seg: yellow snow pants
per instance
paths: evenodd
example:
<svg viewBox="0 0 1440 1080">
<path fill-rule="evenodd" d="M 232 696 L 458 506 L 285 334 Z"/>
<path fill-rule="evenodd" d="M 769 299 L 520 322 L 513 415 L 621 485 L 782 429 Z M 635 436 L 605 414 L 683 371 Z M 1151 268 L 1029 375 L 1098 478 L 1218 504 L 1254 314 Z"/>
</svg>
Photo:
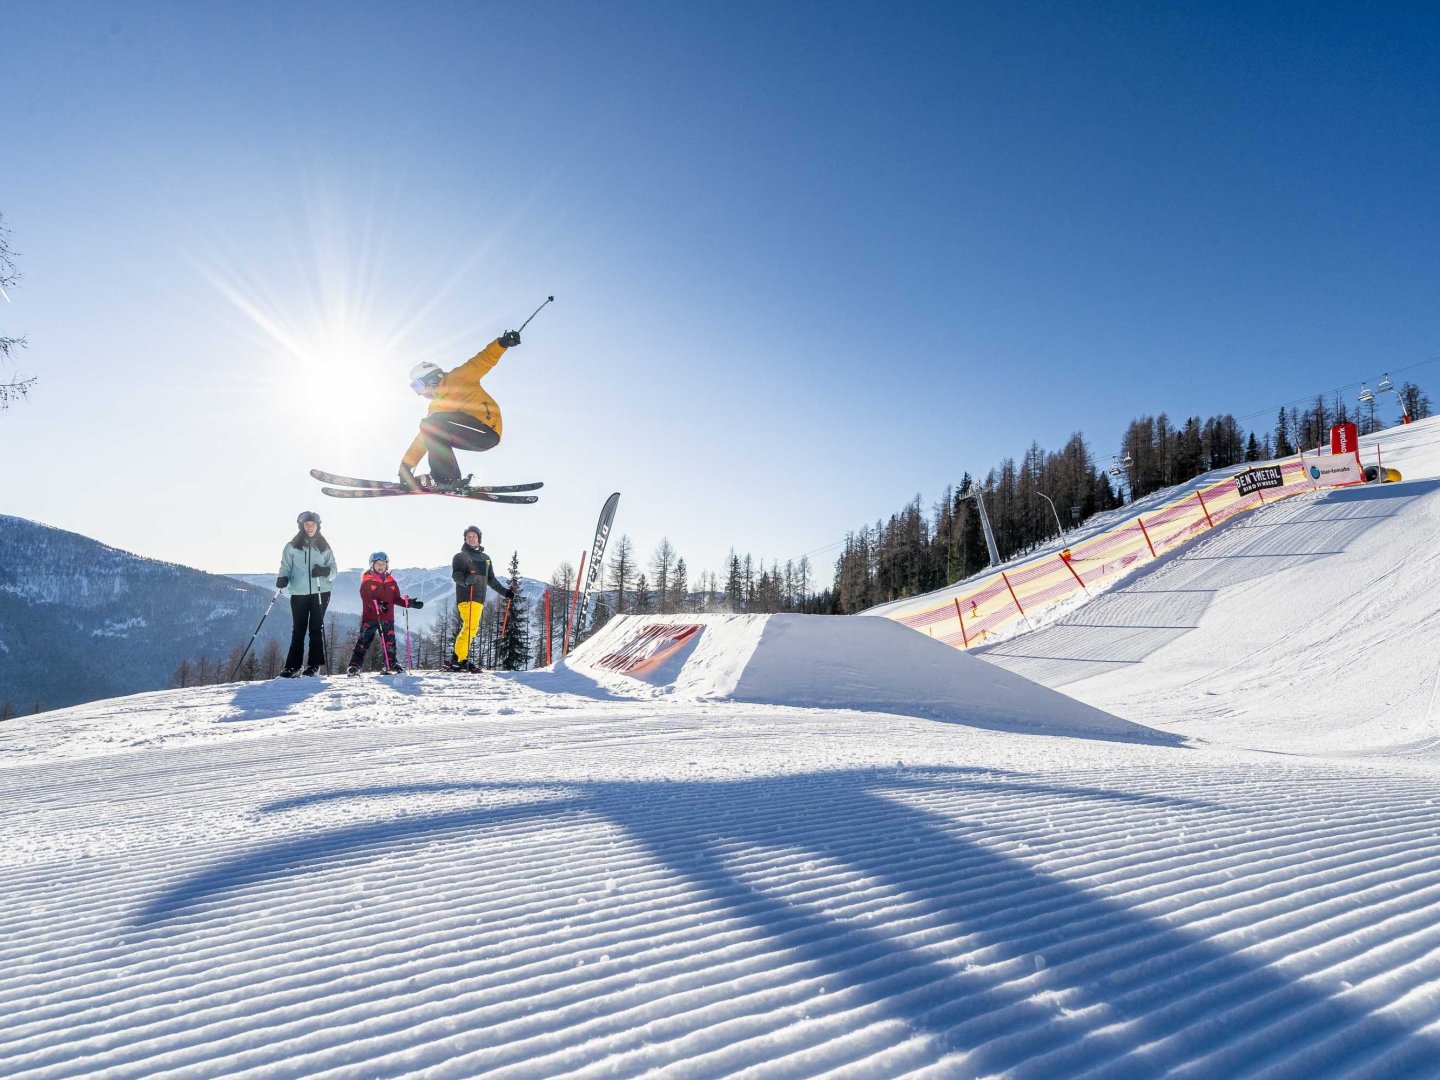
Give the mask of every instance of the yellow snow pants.
<svg viewBox="0 0 1440 1080">
<path fill-rule="evenodd" d="M 474 601 L 462 601 L 457 604 L 461 619 L 461 627 L 457 636 L 454 649 L 456 658 L 462 662 L 467 660 L 471 641 L 478 633 L 484 606 L 482 602 Z"/>
</svg>

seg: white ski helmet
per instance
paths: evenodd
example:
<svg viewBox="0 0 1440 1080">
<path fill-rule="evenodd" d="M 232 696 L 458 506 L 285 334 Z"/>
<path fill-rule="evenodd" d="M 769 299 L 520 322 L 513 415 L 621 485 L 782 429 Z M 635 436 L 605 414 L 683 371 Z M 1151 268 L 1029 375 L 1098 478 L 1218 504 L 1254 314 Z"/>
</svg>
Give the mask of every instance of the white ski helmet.
<svg viewBox="0 0 1440 1080">
<path fill-rule="evenodd" d="M 437 387 L 444 374 L 443 370 L 436 364 L 429 362 L 420 362 L 412 368 L 410 374 L 410 384 L 417 394 L 425 395 Z"/>
</svg>

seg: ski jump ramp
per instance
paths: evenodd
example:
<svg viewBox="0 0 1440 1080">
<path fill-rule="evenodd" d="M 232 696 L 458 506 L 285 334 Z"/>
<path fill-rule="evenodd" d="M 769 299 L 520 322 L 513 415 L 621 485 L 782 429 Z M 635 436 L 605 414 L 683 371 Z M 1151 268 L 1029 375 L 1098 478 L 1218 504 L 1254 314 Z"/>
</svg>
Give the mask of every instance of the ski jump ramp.
<svg viewBox="0 0 1440 1080">
<path fill-rule="evenodd" d="M 995 729 L 1172 742 L 1168 736 L 1116 717 L 922 635 L 888 618 L 859 616 L 705 614 L 617 616 L 555 667 L 584 676 L 618 697 L 676 696 L 814 708 L 836 708 L 901 713 Z"/>
</svg>

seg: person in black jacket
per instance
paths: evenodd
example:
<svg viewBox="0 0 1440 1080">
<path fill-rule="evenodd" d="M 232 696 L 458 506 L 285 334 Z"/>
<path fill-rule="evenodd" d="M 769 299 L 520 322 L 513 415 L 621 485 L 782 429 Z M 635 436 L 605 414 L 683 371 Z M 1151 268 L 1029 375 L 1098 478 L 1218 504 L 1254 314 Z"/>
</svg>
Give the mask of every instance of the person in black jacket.
<svg viewBox="0 0 1440 1080">
<path fill-rule="evenodd" d="M 462 547 L 452 560 L 452 578 L 456 584 L 457 605 L 461 618 L 461 625 L 451 658 L 443 665 L 445 670 L 478 671 L 479 667 L 469 654 L 472 642 L 478 633 L 487 585 L 508 599 L 513 599 L 515 593 L 496 578 L 492 561 L 482 546 L 482 534 L 478 526 L 471 525 L 464 530 Z"/>
</svg>

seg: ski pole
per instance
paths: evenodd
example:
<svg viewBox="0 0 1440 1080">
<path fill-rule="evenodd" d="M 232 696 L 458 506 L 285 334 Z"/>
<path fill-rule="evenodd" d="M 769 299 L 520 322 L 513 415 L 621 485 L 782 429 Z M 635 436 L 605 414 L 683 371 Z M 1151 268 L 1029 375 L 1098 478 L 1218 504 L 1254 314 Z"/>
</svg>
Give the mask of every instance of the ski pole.
<svg viewBox="0 0 1440 1080">
<path fill-rule="evenodd" d="M 407 658 L 407 663 L 406 667 L 408 672 L 413 667 L 408 612 L 409 614 L 409 598 L 407 595 L 405 609 L 405 623 Z"/>
<path fill-rule="evenodd" d="M 503 638 L 508 623 L 508 619 L 513 598 L 507 597 L 507 601 L 502 620 L 502 625 L 500 630 L 500 634 Z"/>
<path fill-rule="evenodd" d="M 473 630 L 470 636 L 470 641 L 467 656 L 467 662 L 475 664 L 478 669 L 479 665 L 474 659 L 475 645 L 480 629 L 480 620 L 476 619 Z M 468 629 L 468 620 L 473 617 L 474 603 L 473 597 L 474 589 L 473 583 L 469 588 L 470 606 L 467 610 L 466 617 Z"/>
<path fill-rule="evenodd" d="M 528 324 L 539 312 L 545 306 L 556 299 L 551 295 L 533 312 L 531 316 L 522 323 L 519 329 L 516 333 L 518 334 L 522 332 Z"/>
<path fill-rule="evenodd" d="M 385 626 L 383 620 L 379 619 L 379 613 L 377 608 L 377 617 L 378 631 L 382 648 L 382 657 L 385 661 L 385 665 L 387 672 L 391 665 L 384 630 Z"/>
<path fill-rule="evenodd" d="M 228 681 L 233 682 L 239 669 L 270 612 L 283 589 L 277 588 L 272 598 L 256 628 L 240 657 Z"/>
</svg>

